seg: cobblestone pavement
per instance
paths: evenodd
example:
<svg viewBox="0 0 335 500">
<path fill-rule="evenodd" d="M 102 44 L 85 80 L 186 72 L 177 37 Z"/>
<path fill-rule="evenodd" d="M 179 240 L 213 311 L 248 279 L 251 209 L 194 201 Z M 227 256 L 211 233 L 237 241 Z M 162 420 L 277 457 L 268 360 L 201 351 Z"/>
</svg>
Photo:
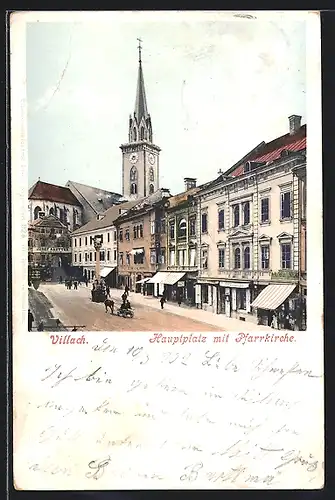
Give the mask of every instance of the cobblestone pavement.
<svg viewBox="0 0 335 500">
<path fill-rule="evenodd" d="M 84 331 L 182 331 L 186 332 L 211 331 L 222 331 L 223 329 L 208 324 L 175 314 L 169 310 L 162 310 L 147 306 L 136 302 L 135 294 L 130 294 L 130 300 L 135 312 L 134 318 L 121 318 L 105 312 L 104 304 L 91 302 L 90 293 L 91 288 L 81 284 L 77 290 L 67 290 L 63 284 L 40 284 L 39 291 L 43 293 L 52 304 L 54 316 L 62 321 L 63 324 L 77 325 L 85 325 Z M 115 302 L 115 310 L 121 303 L 121 295 L 123 292 L 119 290 L 111 290 L 112 297 Z M 157 299 L 156 300 L 159 307 L 159 303 Z"/>
</svg>

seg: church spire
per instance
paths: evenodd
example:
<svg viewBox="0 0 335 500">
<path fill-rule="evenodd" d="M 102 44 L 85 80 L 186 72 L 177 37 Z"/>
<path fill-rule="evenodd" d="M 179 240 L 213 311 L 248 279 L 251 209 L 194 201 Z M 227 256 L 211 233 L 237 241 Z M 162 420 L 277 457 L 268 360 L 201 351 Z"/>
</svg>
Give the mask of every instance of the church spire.
<svg viewBox="0 0 335 500">
<path fill-rule="evenodd" d="M 143 116 L 146 121 L 148 117 L 149 119 L 145 90 L 143 73 L 141 56 L 142 46 L 141 47 L 142 40 L 138 37 L 139 46 L 138 44 L 139 58 L 138 78 L 137 83 L 137 89 L 135 105 L 135 117 L 139 126 Z"/>
</svg>

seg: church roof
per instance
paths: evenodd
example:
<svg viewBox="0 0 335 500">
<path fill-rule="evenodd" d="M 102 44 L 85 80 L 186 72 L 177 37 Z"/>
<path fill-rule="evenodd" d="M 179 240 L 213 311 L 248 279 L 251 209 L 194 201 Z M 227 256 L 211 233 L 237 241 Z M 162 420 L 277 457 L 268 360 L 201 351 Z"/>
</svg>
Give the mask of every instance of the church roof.
<svg viewBox="0 0 335 500">
<path fill-rule="evenodd" d="M 83 198 L 97 214 L 104 212 L 114 205 L 122 201 L 122 195 L 117 193 L 90 186 L 75 182 L 69 180 L 66 185 L 79 199 Z"/>
<path fill-rule="evenodd" d="M 33 228 L 38 227 L 57 228 L 64 229 L 68 229 L 66 225 L 61 222 L 60 219 L 53 215 L 50 215 L 31 221 L 30 226 Z"/>
<path fill-rule="evenodd" d="M 100 215 L 99 220 L 96 218 L 92 219 L 84 225 L 79 228 L 72 233 L 72 236 L 74 236 L 94 231 L 108 227 L 113 226 L 115 220 L 121 215 L 123 211 L 128 210 L 134 206 L 139 200 L 133 200 L 115 205 L 111 207 L 106 211 Z"/>
<path fill-rule="evenodd" d="M 28 199 L 32 199 L 49 201 L 59 203 L 63 203 L 78 206 L 82 206 L 78 200 L 74 195 L 69 188 L 48 183 L 38 180 L 29 190 L 28 195 Z"/>
</svg>

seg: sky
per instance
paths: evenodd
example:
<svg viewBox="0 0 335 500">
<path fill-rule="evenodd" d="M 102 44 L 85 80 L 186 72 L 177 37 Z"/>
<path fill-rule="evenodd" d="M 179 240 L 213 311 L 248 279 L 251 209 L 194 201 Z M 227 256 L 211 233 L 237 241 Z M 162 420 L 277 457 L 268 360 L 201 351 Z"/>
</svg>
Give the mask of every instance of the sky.
<svg viewBox="0 0 335 500">
<path fill-rule="evenodd" d="M 28 166 L 30 187 L 39 177 L 42 181 L 63 185 L 70 180 L 121 193 L 122 155 L 119 146 L 128 140 L 129 115 L 134 112 L 138 66 L 137 37 L 142 39 L 142 61 L 148 107 L 152 121 L 154 141 L 162 150 L 160 154 L 160 187 L 169 188 L 172 195 L 183 191 L 184 177 L 196 177 L 199 184 L 215 178 L 219 169 L 225 171 L 262 141 L 269 141 L 289 131 L 288 117 L 293 114 L 302 115 L 302 123 L 306 123 L 306 25 L 304 20 L 289 13 L 263 18 L 244 19 L 225 14 L 192 16 L 186 13 L 172 16 L 162 13 L 129 12 L 95 19 L 87 14 L 70 19 L 70 12 L 57 17 L 57 22 L 32 22 L 27 24 L 26 37 L 27 104 L 28 114 Z"/>
</svg>

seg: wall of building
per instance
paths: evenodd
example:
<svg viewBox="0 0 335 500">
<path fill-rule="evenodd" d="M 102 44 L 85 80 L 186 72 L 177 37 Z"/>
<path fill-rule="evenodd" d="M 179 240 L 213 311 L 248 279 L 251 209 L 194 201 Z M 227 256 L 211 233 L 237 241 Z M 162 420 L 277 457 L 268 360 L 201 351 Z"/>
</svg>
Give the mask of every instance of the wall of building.
<svg viewBox="0 0 335 500">
<path fill-rule="evenodd" d="M 100 270 L 104 267 L 117 267 L 117 229 L 113 226 L 92 231 L 78 235 L 72 236 L 72 265 L 75 266 L 81 267 L 85 270 L 91 273 L 95 271 L 96 258 L 93 240 L 96 235 L 101 235 L 103 239 L 102 246 L 100 252 L 104 252 L 104 260 L 100 259 Z"/>
<path fill-rule="evenodd" d="M 76 223 L 78 227 L 82 224 L 82 208 L 78 206 L 78 207 L 68 204 L 53 202 L 45 200 L 38 200 L 32 199 L 28 201 L 28 218 L 29 222 L 36 220 L 34 216 L 36 208 L 40 207 L 47 217 L 51 213 L 50 210 L 51 209 L 55 212 L 54 215 L 59 218 L 60 216 L 60 211 L 65 209 L 67 214 L 68 230 L 73 231 Z"/>
</svg>

